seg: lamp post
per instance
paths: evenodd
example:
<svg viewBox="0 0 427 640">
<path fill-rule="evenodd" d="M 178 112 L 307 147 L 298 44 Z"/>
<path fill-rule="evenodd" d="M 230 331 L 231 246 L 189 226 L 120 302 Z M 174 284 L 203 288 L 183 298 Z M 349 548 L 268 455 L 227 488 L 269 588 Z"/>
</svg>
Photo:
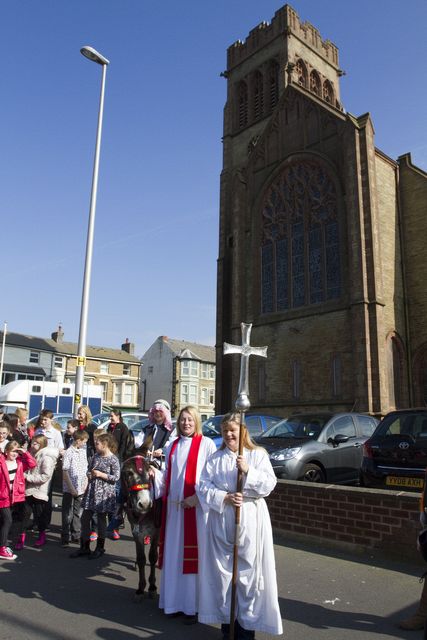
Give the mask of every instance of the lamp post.
<svg viewBox="0 0 427 640">
<path fill-rule="evenodd" d="M 3 337 L 2 342 L 2 346 L 0 360 L 0 386 L 2 386 L 3 369 L 4 365 L 5 344 L 7 331 L 7 322 L 4 322 Z"/>
<path fill-rule="evenodd" d="M 74 403 L 73 414 L 77 417 L 78 406 L 82 403 L 84 385 L 84 375 L 86 363 L 86 349 L 88 309 L 91 275 L 94 229 L 96 206 L 98 179 L 99 162 L 102 128 L 105 89 L 106 71 L 109 61 L 92 47 L 84 46 L 80 51 L 82 55 L 102 66 L 102 74 L 98 123 L 95 150 L 90 207 L 87 237 L 84 275 L 80 317 L 79 336 L 76 373 Z"/>
</svg>

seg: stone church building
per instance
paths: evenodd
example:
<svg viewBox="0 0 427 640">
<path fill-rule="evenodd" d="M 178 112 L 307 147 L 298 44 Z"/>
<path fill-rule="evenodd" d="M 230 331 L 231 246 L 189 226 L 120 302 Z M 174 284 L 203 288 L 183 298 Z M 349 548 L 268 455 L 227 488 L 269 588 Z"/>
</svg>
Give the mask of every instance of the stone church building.
<svg viewBox="0 0 427 640">
<path fill-rule="evenodd" d="M 250 390 L 252 410 L 285 416 L 297 411 L 354 410 L 381 415 L 394 408 L 427 405 L 427 173 L 412 164 L 409 152 L 394 160 L 375 147 L 374 128 L 369 113 L 354 117 L 341 104 L 338 48 L 309 23 L 302 23 L 294 9 L 287 5 L 277 11 L 271 23 L 262 23 L 251 31 L 244 42 L 237 41 L 227 51 L 227 99 L 224 112 L 223 165 L 221 181 L 218 275 L 216 413 L 232 409 L 237 393 L 240 364 L 239 356 L 222 356 L 222 342 L 241 343 L 240 322 L 253 323 L 251 343 L 256 346 L 268 345 L 268 359 L 250 358 Z"/>
</svg>

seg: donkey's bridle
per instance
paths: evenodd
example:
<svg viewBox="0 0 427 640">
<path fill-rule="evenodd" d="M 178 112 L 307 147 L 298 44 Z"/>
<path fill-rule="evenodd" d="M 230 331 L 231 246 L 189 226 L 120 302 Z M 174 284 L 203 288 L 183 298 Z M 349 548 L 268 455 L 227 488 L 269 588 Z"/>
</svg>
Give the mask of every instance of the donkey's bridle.
<svg viewBox="0 0 427 640">
<path fill-rule="evenodd" d="M 144 456 L 138 455 L 134 456 L 126 461 L 130 460 L 134 460 L 137 473 L 142 476 L 145 460 Z M 137 483 L 130 487 L 126 487 L 126 489 L 129 493 L 138 491 L 143 490 L 149 490 L 152 483 Z"/>
<path fill-rule="evenodd" d="M 131 492 L 143 490 L 147 490 L 150 488 L 150 484 L 146 483 L 147 484 L 136 484 L 128 488 L 128 491 Z"/>
</svg>

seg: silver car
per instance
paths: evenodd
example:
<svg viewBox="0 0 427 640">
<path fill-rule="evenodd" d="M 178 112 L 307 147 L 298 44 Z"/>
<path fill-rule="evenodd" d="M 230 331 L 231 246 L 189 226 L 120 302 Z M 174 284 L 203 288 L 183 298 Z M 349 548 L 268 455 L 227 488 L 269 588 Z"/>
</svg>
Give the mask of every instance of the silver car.
<svg viewBox="0 0 427 640">
<path fill-rule="evenodd" d="M 341 484 L 359 482 L 363 444 L 373 433 L 379 421 L 370 415 L 350 413 L 324 413 L 298 414 L 283 420 L 255 439 L 258 444 L 267 450 L 276 476 L 283 479 L 300 480 L 315 482 L 331 482 Z"/>
</svg>

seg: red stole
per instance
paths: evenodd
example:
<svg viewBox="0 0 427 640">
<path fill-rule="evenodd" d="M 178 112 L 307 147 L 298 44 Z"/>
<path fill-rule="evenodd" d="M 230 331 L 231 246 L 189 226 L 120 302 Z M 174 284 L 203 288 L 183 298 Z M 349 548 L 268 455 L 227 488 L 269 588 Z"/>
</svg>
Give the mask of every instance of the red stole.
<svg viewBox="0 0 427 640">
<path fill-rule="evenodd" d="M 197 531 L 196 508 L 184 509 L 184 542 L 183 565 L 183 574 L 193 574 L 198 573 L 198 552 Z M 195 486 L 198 455 L 202 439 L 202 435 L 194 435 L 192 440 L 186 466 L 184 482 L 184 498 L 191 496 L 195 493 Z M 181 436 L 173 442 L 169 459 L 165 490 L 163 498 L 162 520 L 160 533 L 158 566 L 161 569 L 163 565 L 163 560 L 166 525 L 168 496 L 170 487 L 172 464 L 172 459 Z"/>
</svg>

